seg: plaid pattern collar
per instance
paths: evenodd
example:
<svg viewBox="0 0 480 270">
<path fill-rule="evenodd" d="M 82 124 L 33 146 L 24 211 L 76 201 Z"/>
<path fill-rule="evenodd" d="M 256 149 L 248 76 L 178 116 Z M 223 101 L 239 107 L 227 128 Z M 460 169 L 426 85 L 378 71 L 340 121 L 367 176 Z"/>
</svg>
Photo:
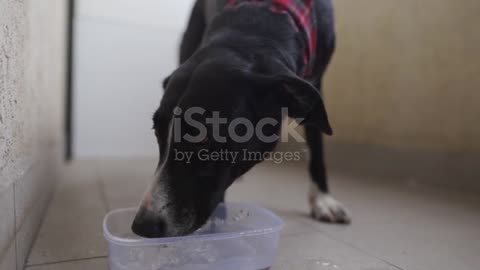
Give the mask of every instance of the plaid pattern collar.
<svg viewBox="0 0 480 270">
<path fill-rule="evenodd" d="M 318 34 L 316 29 L 317 21 L 314 4 L 315 4 L 315 0 L 228 0 L 227 7 L 233 7 L 243 2 L 264 3 L 270 3 L 272 11 L 277 13 L 288 14 L 291 16 L 294 25 L 297 31 L 301 32 L 303 37 L 304 37 L 306 46 L 303 58 L 304 64 L 304 69 L 301 76 L 308 77 L 312 74 L 316 56 Z"/>
</svg>

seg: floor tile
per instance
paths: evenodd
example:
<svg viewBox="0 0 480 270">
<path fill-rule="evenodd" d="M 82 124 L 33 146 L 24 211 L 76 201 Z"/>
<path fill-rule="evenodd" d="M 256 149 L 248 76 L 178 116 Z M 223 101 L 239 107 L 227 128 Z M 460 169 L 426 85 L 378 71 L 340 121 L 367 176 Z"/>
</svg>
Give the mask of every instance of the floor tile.
<svg viewBox="0 0 480 270">
<path fill-rule="evenodd" d="M 304 221 L 310 219 L 310 218 L 306 213 L 298 211 L 291 211 L 272 208 L 268 208 L 276 214 L 281 218 L 282 218 L 285 224 L 282 232 L 282 236 L 293 236 L 302 234 L 315 233 L 318 231 Z"/>
<path fill-rule="evenodd" d="M 81 166 L 77 165 L 70 168 L 69 179 L 66 179 L 59 184 L 30 255 L 28 264 L 38 264 L 69 260 L 89 258 L 99 256 L 104 256 L 107 254 L 106 245 L 102 233 L 102 221 L 107 210 L 101 194 L 101 189 L 96 177 L 94 170 L 89 166 Z"/>
<path fill-rule="evenodd" d="M 135 207 L 139 205 L 143 195 L 149 186 L 153 181 L 153 177 L 155 170 L 156 161 L 152 160 L 138 160 L 136 161 L 121 161 L 105 163 L 97 167 L 97 171 L 99 179 L 104 188 L 104 194 L 109 210 L 124 208 Z"/>
<path fill-rule="evenodd" d="M 3 270 L 15 270 L 17 267 L 15 244 L 16 243 L 12 242 L 9 247 L 5 250 L 1 258 L 0 259 L 0 269 Z"/>
<path fill-rule="evenodd" d="M 105 258 L 101 258 L 97 259 L 94 259 L 75 261 L 59 263 L 34 266 L 27 267 L 26 270 L 108 270 L 108 260 Z"/>
<path fill-rule="evenodd" d="M 15 221 L 14 206 L 14 193 L 13 184 L 7 188 L 1 191 L 0 192 L 0 254 L 0 263 L 4 257 L 7 256 L 7 252 L 12 243 L 14 244 Z"/>
<path fill-rule="evenodd" d="M 51 188 L 52 184 L 51 176 L 47 175 L 44 166 L 37 165 L 33 165 L 25 174 L 23 177 L 15 182 L 15 199 L 16 217 L 17 231 L 22 224 L 23 224 L 25 219 L 33 212 L 37 211 L 41 208 L 45 207 L 51 193 Z"/>
<path fill-rule="evenodd" d="M 451 191 L 444 191 L 416 185 L 406 186 L 373 182 L 366 179 L 358 179 L 362 182 L 352 181 L 340 181 L 337 190 L 353 214 L 353 223 L 349 226 L 333 226 L 310 220 L 304 220 L 317 230 L 341 241 L 347 242 L 369 253 L 393 263 L 405 269 L 418 270 L 463 269 L 472 270 L 477 269 L 480 264 L 480 260 L 477 255 L 480 248 L 480 235 L 477 230 L 480 226 L 480 200 L 464 193 L 457 194 Z"/>
<path fill-rule="evenodd" d="M 289 237 L 282 237 L 280 244 L 280 250 L 278 258 L 272 270 L 336 270 L 389 270 L 398 268 L 364 253 L 341 242 L 333 240 L 319 233 L 314 233 L 297 236 Z"/>
<path fill-rule="evenodd" d="M 256 203 L 272 210 L 285 220 L 286 226 L 282 236 L 280 256 L 273 270 L 328 270 L 318 266 L 322 263 L 339 265 L 339 270 L 381 270 L 398 269 L 425 270 L 478 269 L 480 262 L 477 252 L 480 248 L 478 229 L 480 225 L 480 200 L 476 194 L 463 193 L 426 186 L 412 179 L 391 180 L 409 175 L 389 176 L 385 173 L 370 175 L 364 171 L 358 177 L 350 172 L 331 170 L 330 175 L 331 188 L 335 197 L 345 204 L 352 211 L 353 223 L 349 226 L 343 226 L 323 224 L 308 218 L 309 211 L 306 196 L 310 182 L 305 164 L 279 165 L 265 163 L 258 166 L 230 188 L 227 194 L 227 201 L 239 201 Z M 108 208 L 130 207 L 137 205 L 153 174 L 155 160 L 134 161 L 81 162 L 72 167 L 70 178 L 60 184 L 29 261 L 34 264 L 102 256 L 106 255 L 105 243 L 101 234 L 101 221 Z M 95 265 L 88 268 L 81 262 L 71 262 L 60 268 L 62 264 L 45 266 L 41 269 L 97 269 Z"/>
<path fill-rule="evenodd" d="M 232 185 L 227 192 L 227 200 L 252 202 L 253 203 L 259 203 L 267 207 L 287 211 L 297 211 L 301 213 L 309 213 L 307 201 L 307 195 L 309 184 L 308 175 L 306 169 L 302 166 L 287 165 L 287 166 L 263 163 L 256 167 L 241 179 Z"/>
<path fill-rule="evenodd" d="M 37 240 L 34 238 L 38 235 L 37 233 L 42 222 L 44 211 L 45 204 L 39 204 L 34 211 L 30 211 L 30 214 L 25 217 L 22 224 L 18 229 L 16 236 L 16 252 L 17 266 L 17 270 L 23 270 L 30 252 L 33 242 Z"/>
<path fill-rule="evenodd" d="M 281 166 L 273 164 L 261 164 L 232 186 L 227 193 L 227 201 L 238 201 L 243 202 L 256 203 L 273 211 L 283 219 L 286 224 L 282 235 L 291 235 L 312 232 L 312 228 L 303 222 L 306 219 L 310 219 L 307 201 L 307 192 L 309 185 L 308 179 L 305 171 L 297 169 L 298 166 L 293 166 L 293 171 L 290 167 L 282 168 Z"/>
<path fill-rule="evenodd" d="M 227 195 L 229 199 L 255 202 L 274 210 L 289 222 L 294 222 L 293 227 L 308 231 L 304 226 L 294 223 L 298 222 L 307 224 L 317 231 L 323 232 L 343 242 L 348 243 L 376 256 L 383 258 L 407 269 L 421 270 L 478 269 L 480 261 L 474 253 L 480 249 L 480 235 L 478 231 L 480 224 L 480 201 L 467 194 L 448 191 L 419 184 L 414 179 L 406 181 L 393 181 L 376 176 L 366 179 L 366 172 L 362 174 L 363 178 L 357 178 L 351 175 L 331 171 L 330 182 L 334 196 L 346 205 L 353 215 L 353 225 L 347 226 L 329 225 L 312 220 L 307 216 L 308 208 L 306 194 L 310 180 L 304 166 L 280 166 L 265 164 L 259 166 L 232 187 Z M 288 213 L 288 217 L 282 216 L 281 212 Z M 289 229 L 287 224 L 287 236 Z"/>
<path fill-rule="evenodd" d="M 53 184 L 50 175 L 47 175 L 44 167 L 34 165 L 23 177 L 15 182 L 15 202 L 16 224 L 16 239 L 17 245 L 16 249 L 17 257 L 17 269 L 23 269 L 28 255 L 36 236 L 52 193 L 51 185 Z M 44 181 L 39 178 L 46 178 Z"/>
</svg>

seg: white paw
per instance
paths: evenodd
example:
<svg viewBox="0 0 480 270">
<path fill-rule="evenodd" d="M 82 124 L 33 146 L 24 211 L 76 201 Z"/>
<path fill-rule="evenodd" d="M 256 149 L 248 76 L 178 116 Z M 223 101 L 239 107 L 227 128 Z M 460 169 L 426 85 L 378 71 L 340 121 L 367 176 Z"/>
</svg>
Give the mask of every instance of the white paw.
<svg viewBox="0 0 480 270">
<path fill-rule="evenodd" d="M 311 214 L 314 219 L 326 222 L 332 223 L 349 224 L 351 221 L 349 212 L 343 204 L 339 202 L 330 195 L 320 192 L 316 186 L 312 186 L 309 196 L 309 201 L 311 209 Z"/>
</svg>

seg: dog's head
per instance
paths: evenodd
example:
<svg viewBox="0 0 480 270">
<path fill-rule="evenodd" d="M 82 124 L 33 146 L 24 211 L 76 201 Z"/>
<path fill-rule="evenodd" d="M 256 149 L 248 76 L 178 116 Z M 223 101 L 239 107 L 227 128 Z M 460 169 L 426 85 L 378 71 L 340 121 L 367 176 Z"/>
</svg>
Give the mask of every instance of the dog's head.
<svg viewBox="0 0 480 270">
<path fill-rule="evenodd" d="M 216 207 L 222 201 L 227 188 L 239 177 L 261 160 L 261 153 L 273 150 L 280 137 L 282 114 L 282 108 L 288 108 L 288 112 L 291 117 L 303 119 L 301 123 L 319 126 L 325 133 L 330 134 L 331 130 L 320 94 L 312 85 L 287 71 L 280 73 L 260 74 L 246 68 L 232 68 L 232 62 L 206 61 L 199 65 L 184 64 L 165 81 L 166 90 L 160 106 L 153 117 L 155 134 L 159 143 L 160 159 L 155 179 L 145 196 L 132 226 L 134 232 L 145 237 L 181 236 L 191 233 L 203 225 Z"/>
</svg>

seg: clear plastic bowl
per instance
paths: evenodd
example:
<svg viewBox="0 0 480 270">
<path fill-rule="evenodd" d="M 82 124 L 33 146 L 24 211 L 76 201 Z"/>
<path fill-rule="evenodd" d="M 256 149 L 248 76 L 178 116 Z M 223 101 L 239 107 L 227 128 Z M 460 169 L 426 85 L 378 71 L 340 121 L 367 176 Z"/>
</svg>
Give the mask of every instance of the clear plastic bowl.
<svg viewBox="0 0 480 270">
<path fill-rule="evenodd" d="M 115 210 L 106 215 L 103 225 L 104 235 L 109 245 L 109 261 L 111 270 L 261 270 L 271 268 L 278 251 L 279 238 L 283 225 L 283 221 L 271 211 L 249 204 L 241 203 L 226 203 L 217 207 L 207 224 L 190 236 L 167 238 L 148 239 L 139 237 L 132 233 L 130 227 L 137 210 L 136 208 Z"/>
</svg>

